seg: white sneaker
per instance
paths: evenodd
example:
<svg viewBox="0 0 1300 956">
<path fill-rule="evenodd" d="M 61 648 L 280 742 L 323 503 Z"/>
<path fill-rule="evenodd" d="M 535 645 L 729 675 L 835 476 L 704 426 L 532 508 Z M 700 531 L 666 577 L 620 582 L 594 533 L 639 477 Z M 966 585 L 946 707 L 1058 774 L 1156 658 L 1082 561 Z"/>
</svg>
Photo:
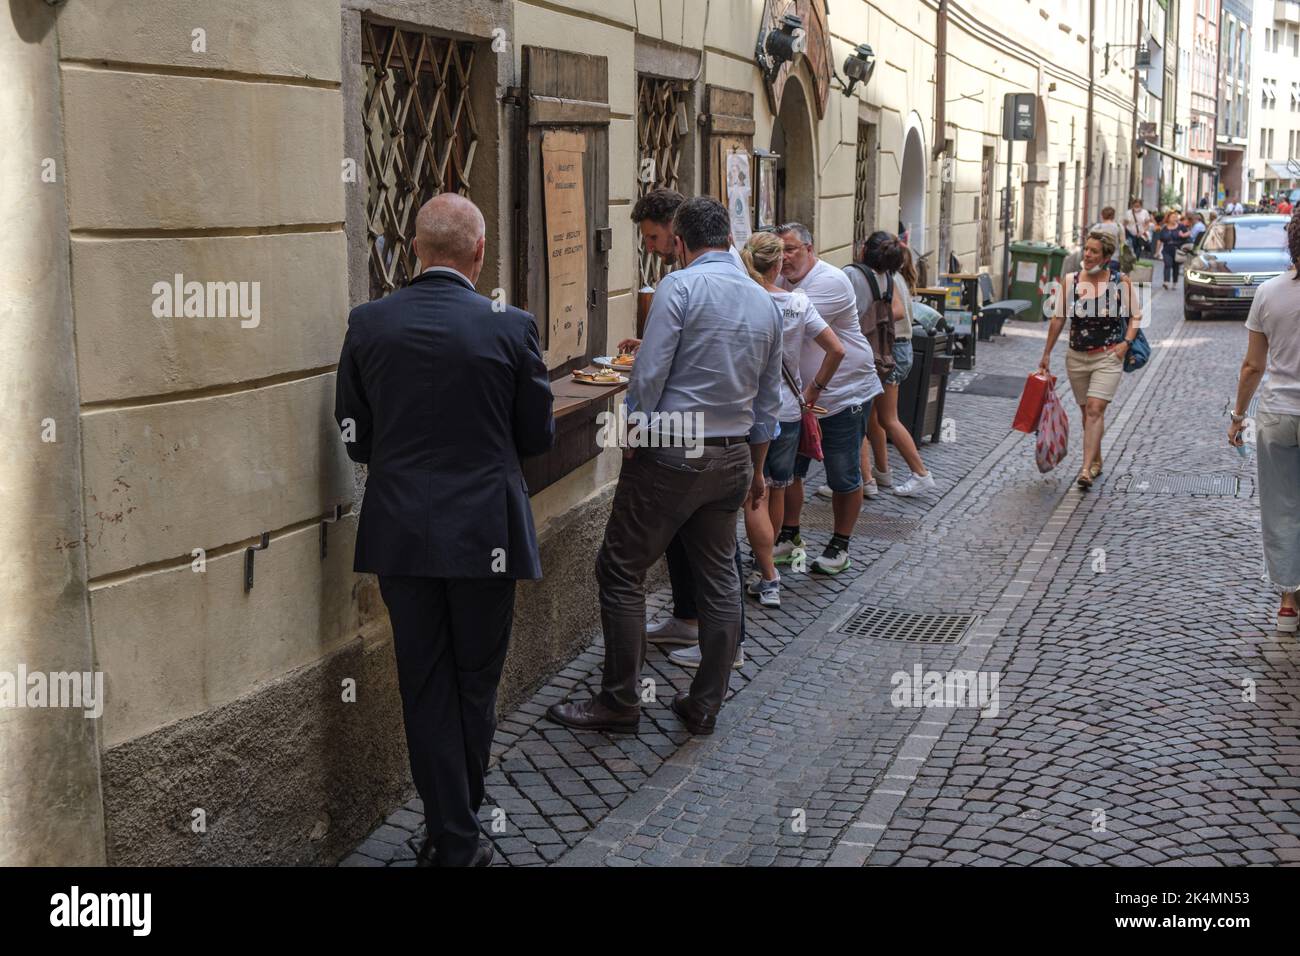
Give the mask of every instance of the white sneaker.
<svg viewBox="0 0 1300 956">
<path fill-rule="evenodd" d="M 882 488 L 888 489 L 893 487 L 892 471 L 886 470 L 878 470 L 873 465 L 871 471 L 872 479 Z"/>
<path fill-rule="evenodd" d="M 828 499 L 833 497 L 833 490 L 827 485 L 823 485 L 817 489 L 816 494 L 819 497 L 826 498 Z"/>
<path fill-rule="evenodd" d="M 795 553 L 804 551 L 804 546 L 800 535 L 794 538 L 776 542 L 773 549 L 773 564 L 778 565 L 787 565 L 792 563 Z"/>
<path fill-rule="evenodd" d="M 848 551 L 847 550 L 837 550 L 832 556 L 820 555 L 811 562 L 811 570 L 817 573 L 834 575 L 846 570 L 852 566 Z"/>
<path fill-rule="evenodd" d="M 873 479 L 863 482 L 863 492 L 865 497 L 870 498 L 878 497 L 880 492 L 879 487 L 876 480 Z"/>
<path fill-rule="evenodd" d="M 698 625 L 690 624 L 675 617 L 670 617 L 665 620 L 646 629 L 647 643 L 658 645 L 677 645 L 684 646 L 698 643 Z"/>
<path fill-rule="evenodd" d="M 928 473 L 924 476 L 910 475 L 908 479 L 902 483 L 894 486 L 893 493 L 898 496 L 908 497 L 920 495 L 935 488 L 935 484 L 932 474 Z"/>
<path fill-rule="evenodd" d="M 698 669 L 701 659 L 701 654 L 698 644 L 670 652 L 669 657 L 675 664 L 691 669 Z M 737 669 L 743 666 L 745 662 L 742 644 L 737 650 L 737 655 L 732 667 Z"/>
<path fill-rule="evenodd" d="M 761 605 L 768 608 L 780 608 L 780 581 L 779 577 L 771 581 L 761 581 L 756 594 Z"/>
</svg>

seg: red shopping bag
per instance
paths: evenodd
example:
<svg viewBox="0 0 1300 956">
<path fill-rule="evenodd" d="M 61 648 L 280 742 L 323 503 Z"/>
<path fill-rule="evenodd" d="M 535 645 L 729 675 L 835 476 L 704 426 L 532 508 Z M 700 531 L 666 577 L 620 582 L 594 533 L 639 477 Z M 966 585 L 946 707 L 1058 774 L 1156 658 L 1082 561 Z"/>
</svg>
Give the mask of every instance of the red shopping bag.
<svg viewBox="0 0 1300 956">
<path fill-rule="evenodd" d="M 801 429 L 799 439 L 798 454 L 802 455 L 817 461 L 823 461 L 823 451 L 821 441 L 821 432 L 819 422 L 815 414 L 809 409 L 805 408 L 802 412 L 801 419 Z"/>
<path fill-rule="evenodd" d="M 1054 390 L 1049 389 L 1046 394 L 1042 414 L 1038 424 L 1038 433 L 1036 443 L 1036 464 L 1041 473 L 1046 473 L 1053 469 L 1066 456 L 1068 441 L 1068 417 Z"/>
<path fill-rule="evenodd" d="M 1055 378 L 1034 373 L 1028 376 L 1013 423 L 1013 429 L 1028 433 L 1032 433 L 1037 430 L 1039 421 L 1042 415 L 1047 392 L 1054 390 Z"/>
</svg>

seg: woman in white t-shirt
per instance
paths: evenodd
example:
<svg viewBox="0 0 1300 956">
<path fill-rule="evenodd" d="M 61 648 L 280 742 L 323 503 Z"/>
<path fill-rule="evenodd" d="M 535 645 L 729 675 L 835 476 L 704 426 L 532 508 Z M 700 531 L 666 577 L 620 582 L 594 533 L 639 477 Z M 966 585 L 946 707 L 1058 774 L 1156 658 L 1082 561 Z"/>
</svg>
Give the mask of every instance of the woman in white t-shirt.
<svg viewBox="0 0 1300 956">
<path fill-rule="evenodd" d="M 764 465 L 766 483 L 773 493 L 767 494 L 767 508 L 743 508 L 747 535 L 755 561 L 755 570 L 745 589 L 767 607 L 780 607 L 779 575 L 773 562 L 773 544 L 784 519 L 785 493 L 776 491 L 790 486 L 793 481 L 803 405 L 817 405 L 818 390 L 804 386 L 801 377 L 801 357 L 814 343 L 824 354 L 812 381 L 829 382 L 845 356 L 845 348 L 803 291 L 785 291 L 775 284 L 782 265 L 784 245 L 773 233 L 759 232 L 752 235 L 740 254 L 751 277 L 770 293 L 783 312 L 783 366 L 779 436 L 770 443 Z M 790 389 L 791 381 L 798 391 Z"/>
<path fill-rule="evenodd" d="M 1265 371 L 1269 378 L 1262 388 L 1255 418 L 1259 492 L 1264 559 L 1264 577 L 1282 597 L 1276 621 L 1278 631 L 1295 634 L 1298 629 L 1297 593 L 1300 589 L 1300 274 L 1300 213 L 1295 213 L 1286 229 L 1292 269 L 1264 283 L 1257 291 L 1246 322 L 1250 339 L 1240 374 L 1235 407 L 1228 431 L 1229 444 L 1242 448 L 1246 411 Z"/>
</svg>

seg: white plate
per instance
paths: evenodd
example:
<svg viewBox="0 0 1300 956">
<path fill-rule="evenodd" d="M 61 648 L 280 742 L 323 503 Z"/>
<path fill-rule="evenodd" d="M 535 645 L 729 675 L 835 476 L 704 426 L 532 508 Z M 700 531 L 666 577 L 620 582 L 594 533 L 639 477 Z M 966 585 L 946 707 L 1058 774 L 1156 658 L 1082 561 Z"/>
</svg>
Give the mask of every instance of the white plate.
<svg viewBox="0 0 1300 956">
<path fill-rule="evenodd" d="M 620 371 L 629 370 L 634 366 L 630 365 L 615 365 L 613 360 L 617 356 L 600 356 L 593 359 L 593 364 L 603 367 L 616 369 Z"/>
<path fill-rule="evenodd" d="M 579 384 L 583 384 L 595 386 L 608 386 L 618 384 L 627 384 L 629 381 L 628 376 L 616 373 L 618 376 L 618 381 L 614 382 L 595 382 L 587 381 L 571 376 L 571 380 Z"/>
</svg>

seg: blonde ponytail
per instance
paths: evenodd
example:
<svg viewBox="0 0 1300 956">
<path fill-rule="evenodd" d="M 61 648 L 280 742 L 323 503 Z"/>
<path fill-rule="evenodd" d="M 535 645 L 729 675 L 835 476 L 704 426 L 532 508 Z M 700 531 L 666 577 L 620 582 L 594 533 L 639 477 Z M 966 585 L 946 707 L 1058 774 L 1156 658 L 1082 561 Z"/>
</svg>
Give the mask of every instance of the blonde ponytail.
<svg viewBox="0 0 1300 956">
<path fill-rule="evenodd" d="M 784 247 L 780 238 L 769 232 L 757 232 L 752 234 L 740 254 L 748 272 L 752 279 L 760 284 L 765 284 L 765 276 L 774 266 L 780 262 L 784 252 Z"/>
</svg>

